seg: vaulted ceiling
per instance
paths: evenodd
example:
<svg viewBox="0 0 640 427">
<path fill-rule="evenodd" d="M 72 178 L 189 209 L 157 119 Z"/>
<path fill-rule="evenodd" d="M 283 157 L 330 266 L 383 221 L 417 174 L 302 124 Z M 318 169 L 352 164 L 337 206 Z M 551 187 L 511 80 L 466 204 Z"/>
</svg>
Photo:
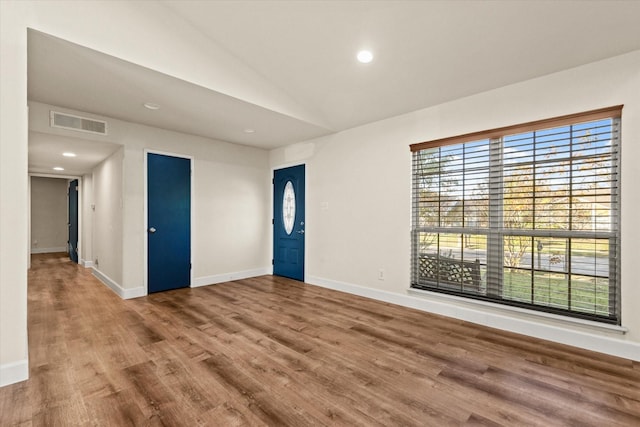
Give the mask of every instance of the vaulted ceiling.
<svg viewBox="0 0 640 427">
<path fill-rule="evenodd" d="M 237 78 L 251 80 L 251 94 L 242 94 L 222 84 L 213 87 L 179 79 L 34 30 L 29 33 L 29 99 L 87 112 L 226 141 L 269 149 L 327 134 L 640 49 L 640 1 L 197 1 L 138 2 L 137 7 L 164 8 L 176 25 L 166 25 L 166 32 L 175 31 L 175 37 L 193 37 L 203 52 L 222 52 L 228 68 L 238 72 Z M 358 63 L 355 57 L 360 48 L 372 50 L 375 59 L 369 64 Z M 161 110 L 151 111 L 141 107 L 145 101 L 160 104 Z"/>
</svg>

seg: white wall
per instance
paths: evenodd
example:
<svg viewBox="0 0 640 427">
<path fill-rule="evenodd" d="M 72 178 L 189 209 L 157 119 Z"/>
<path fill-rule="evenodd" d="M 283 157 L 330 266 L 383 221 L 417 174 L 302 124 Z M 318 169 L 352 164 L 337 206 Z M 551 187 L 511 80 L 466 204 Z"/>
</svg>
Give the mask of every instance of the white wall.
<svg viewBox="0 0 640 427">
<path fill-rule="evenodd" d="M 126 123 L 126 136 L 121 140 L 125 146 L 124 171 L 124 255 L 122 286 L 126 289 L 139 288 L 144 282 L 146 260 L 144 244 L 147 235 L 144 208 L 144 149 L 194 157 L 192 213 L 192 237 L 193 285 L 203 285 L 221 281 L 225 277 L 237 277 L 248 274 L 266 274 L 271 264 L 268 249 L 268 225 L 269 198 L 268 194 L 269 184 L 268 155 L 267 151 L 149 127 Z M 125 124 L 110 119 L 115 127 Z"/>
<path fill-rule="evenodd" d="M 123 148 L 93 170 L 93 183 L 83 182 L 83 213 L 83 221 L 92 222 L 92 247 L 85 250 L 92 255 L 97 275 L 123 297 L 133 297 L 146 294 L 145 281 L 146 268 L 145 241 L 147 236 L 144 207 L 144 150 L 194 157 L 192 245 L 193 286 L 212 284 L 236 278 L 270 273 L 270 187 L 268 151 L 160 129 L 36 102 L 30 102 L 30 129 L 44 134 L 49 133 L 78 140 L 78 134 L 72 131 L 47 127 L 46 119 L 51 109 L 108 121 L 109 134 L 105 136 L 87 135 L 87 145 L 97 140 L 119 144 Z M 90 211 L 92 203 L 96 211 Z"/>
<path fill-rule="evenodd" d="M 110 280 L 117 284 L 122 283 L 123 245 L 123 169 L 124 147 L 120 149 L 96 167 L 93 171 L 93 202 L 95 209 L 89 217 L 92 224 L 92 236 L 93 245 L 91 250 L 94 262 L 93 267 L 98 270 L 102 277 L 106 276 Z"/>
<path fill-rule="evenodd" d="M 0 88 L 0 171 L 0 273 L 0 386 L 28 378 L 27 317 L 27 262 L 29 255 L 28 238 L 28 211 L 27 139 L 28 127 L 27 94 L 27 36 L 25 23 L 28 18 L 27 6 L 19 2 L 2 2 L 0 4 Z"/>
<path fill-rule="evenodd" d="M 63 252 L 67 250 L 68 232 L 68 201 L 67 197 L 68 179 L 37 177 L 33 176 L 31 180 L 31 253 Z"/>
<path fill-rule="evenodd" d="M 435 312 L 640 360 L 640 312 L 636 306 L 640 298 L 640 268 L 636 258 L 636 246 L 640 239 L 640 224 L 636 219 L 640 206 L 640 194 L 635 187 L 640 176 L 640 50 L 626 55 L 506 87 L 364 126 L 333 135 L 272 151 L 270 155 L 272 167 L 302 162 L 307 164 L 307 201 L 306 220 L 307 258 L 307 281 L 424 309 Z M 610 106 L 624 104 L 622 127 L 622 325 L 629 329 L 627 334 L 591 326 L 568 324 L 564 322 L 461 301 L 432 294 L 421 296 L 407 295 L 410 279 L 411 158 L 409 144 Z M 385 280 L 378 280 L 379 269 L 385 270 Z"/>
</svg>

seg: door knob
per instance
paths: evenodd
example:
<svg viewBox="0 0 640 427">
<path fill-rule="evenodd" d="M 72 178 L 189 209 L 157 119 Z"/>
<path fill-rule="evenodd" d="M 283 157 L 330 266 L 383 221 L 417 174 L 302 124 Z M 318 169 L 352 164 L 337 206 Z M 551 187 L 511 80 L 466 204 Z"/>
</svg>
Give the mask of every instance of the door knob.
<svg viewBox="0 0 640 427">
<path fill-rule="evenodd" d="M 151 233 L 155 233 L 156 231 L 157 230 L 153 227 L 152 227 L 147 230 Z"/>
<path fill-rule="evenodd" d="M 305 232 L 304 228 L 303 230 L 296 231 L 298 232 L 296 233 L 302 234 L 306 233 Z"/>
</svg>

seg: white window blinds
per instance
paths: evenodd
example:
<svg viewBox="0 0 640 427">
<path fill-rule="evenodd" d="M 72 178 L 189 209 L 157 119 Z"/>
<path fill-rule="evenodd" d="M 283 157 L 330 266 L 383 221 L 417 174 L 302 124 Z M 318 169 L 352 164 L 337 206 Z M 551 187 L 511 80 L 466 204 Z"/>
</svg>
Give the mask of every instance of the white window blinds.
<svg viewBox="0 0 640 427">
<path fill-rule="evenodd" d="M 413 145 L 412 287 L 447 293 L 611 323 L 619 323 L 619 159 L 621 106 Z"/>
</svg>

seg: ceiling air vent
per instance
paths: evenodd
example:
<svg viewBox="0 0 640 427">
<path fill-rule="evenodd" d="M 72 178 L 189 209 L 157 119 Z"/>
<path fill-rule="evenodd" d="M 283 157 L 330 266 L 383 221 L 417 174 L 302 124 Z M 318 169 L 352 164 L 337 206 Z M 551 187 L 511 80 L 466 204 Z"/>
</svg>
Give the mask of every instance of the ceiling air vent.
<svg viewBox="0 0 640 427">
<path fill-rule="evenodd" d="M 107 123 L 104 121 L 82 117 L 60 112 L 50 111 L 50 126 L 53 127 L 66 129 L 90 133 L 102 135 L 107 135 Z"/>
</svg>

